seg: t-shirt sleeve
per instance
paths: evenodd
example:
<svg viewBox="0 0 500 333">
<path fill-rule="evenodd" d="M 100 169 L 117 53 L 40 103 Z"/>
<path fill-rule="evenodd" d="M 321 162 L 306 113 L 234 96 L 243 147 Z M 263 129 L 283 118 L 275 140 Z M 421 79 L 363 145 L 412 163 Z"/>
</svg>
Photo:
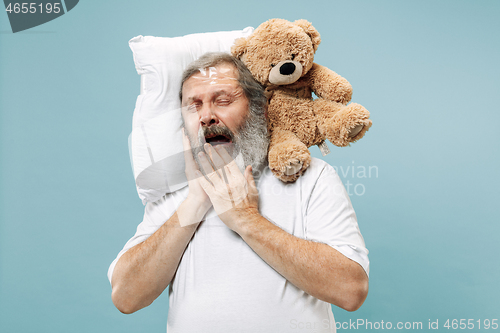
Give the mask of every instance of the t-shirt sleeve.
<svg viewBox="0 0 500 333">
<path fill-rule="evenodd" d="M 150 202 L 146 204 L 143 220 L 138 226 L 135 235 L 129 239 L 123 248 L 118 254 L 115 260 L 111 264 L 108 270 L 108 278 L 111 284 L 112 275 L 117 262 L 123 254 L 133 247 L 143 242 L 159 229 L 174 213 L 185 197 L 186 192 L 185 188 L 172 193 L 167 194 L 159 200 L 153 203 Z"/>
<path fill-rule="evenodd" d="M 305 233 L 307 239 L 320 242 L 329 245 L 347 257 L 361 265 L 367 274 L 369 274 L 369 266 L 368 251 L 365 246 L 364 240 L 359 229 L 356 216 L 350 200 L 344 186 L 334 168 L 325 163 L 313 187 L 306 206 L 306 228 Z"/>
</svg>

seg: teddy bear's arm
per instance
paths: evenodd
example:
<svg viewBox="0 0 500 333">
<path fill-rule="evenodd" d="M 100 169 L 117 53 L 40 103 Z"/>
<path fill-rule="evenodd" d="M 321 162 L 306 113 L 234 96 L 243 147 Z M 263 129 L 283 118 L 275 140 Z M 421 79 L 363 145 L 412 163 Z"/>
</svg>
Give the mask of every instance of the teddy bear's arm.
<svg viewBox="0 0 500 333">
<path fill-rule="evenodd" d="M 326 67 L 314 63 L 308 74 L 312 91 L 319 97 L 341 103 L 345 105 L 351 100 L 352 92 L 352 86 L 346 79 Z"/>
</svg>

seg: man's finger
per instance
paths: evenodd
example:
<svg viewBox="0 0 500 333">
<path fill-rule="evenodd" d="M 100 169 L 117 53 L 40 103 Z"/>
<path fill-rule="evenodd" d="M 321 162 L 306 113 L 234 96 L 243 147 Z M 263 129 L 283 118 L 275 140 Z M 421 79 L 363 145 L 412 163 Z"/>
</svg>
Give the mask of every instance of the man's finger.
<svg viewBox="0 0 500 333">
<path fill-rule="evenodd" d="M 182 137 L 184 157 L 186 165 L 185 167 L 186 171 L 186 175 L 188 176 L 189 180 L 195 178 L 194 171 L 197 170 L 196 164 L 194 160 L 190 143 L 189 139 L 186 133 L 184 127 L 182 130 Z"/>
<path fill-rule="evenodd" d="M 252 172 L 252 167 L 250 164 L 245 170 L 245 178 L 250 186 L 253 188 L 256 188 L 255 180 L 254 180 Z"/>
<path fill-rule="evenodd" d="M 207 143 L 204 146 L 205 151 L 207 152 L 216 170 L 219 170 L 223 168 L 226 163 L 225 162 L 216 149 L 211 144 Z"/>
<path fill-rule="evenodd" d="M 249 165 L 245 170 L 245 180 L 246 178 L 248 185 L 249 183 L 250 190 L 249 188 L 249 193 L 254 195 L 258 193 L 257 187 L 252 172 L 253 170 L 251 165 Z"/>
<path fill-rule="evenodd" d="M 194 161 L 191 151 L 191 147 L 189 139 L 186 133 L 184 128 L 181 129 L 182 133 L 182 141 L 183 145 L 184 153 L 185 158 L 190 160 Z"/>
<path fill-rule="evenodd" d="M 214 147 L 223 161 L 225 166 L 226 165 L 229 164 L 233 159 L 229 153 L 227 151 L 222 145 L 218 145 Z"/>
<path fill-rule="evenodd" d="M 199 179 L 199 183 L 207 195 L 209 195 L 213 188 L 213 184 L 208 181 L 202 174 L 199 170 L 196 170 L 195 172 L 195 176 Z"/>
<path fill-rule="evenodd" d="M 225 169 L 229 175 L 227 176 L 230 177 L 240 178 L 237 176 L 242 176 L 241 172 L 236 162 L 232 157 L 227 151 L 225 148 L 219 145 L 215 147 L 217 151 L 223 160 L 226 165 Z"/>
<path fill-rule="evenodd" d="M 203 170 L 204 174 L 208 175 L 214 172 L 214 171 L 218 174 L 213 168 L 211 164 L 208 159 L 207 155 L 203 152 L 199 152 L 198 154 L 198 158 L 200 162 L 200 166 Z"/>
</svg>

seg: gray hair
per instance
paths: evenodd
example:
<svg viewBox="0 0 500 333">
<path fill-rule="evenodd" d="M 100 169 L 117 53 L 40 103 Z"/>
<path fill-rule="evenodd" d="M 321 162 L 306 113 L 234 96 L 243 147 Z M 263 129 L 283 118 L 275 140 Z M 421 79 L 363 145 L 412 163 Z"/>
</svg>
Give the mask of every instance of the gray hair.
<svg viewBox="0 0 500 333">
<path fill-rule="evenodd" d="M 229 54 L 221 52 L 214 52 L 205 54 L 190 64 L 183 73 L 179 95 L 179 96 L 182 101 L 182 88 L 185 81 L 195 74 L 201 69 L 212 67 L 215 67 L 220 64 L 232 64 L 236 69 L 238 73 L 238 80 L 239 84 L 243 90 L 245 95 L 249 102 L 249 113 L 260 118 L 264 118 L 264 114 L 267 106 L 267 99 L 264 93 L 264 89 L 254 78 L 242 61 Z"/>
</svg>

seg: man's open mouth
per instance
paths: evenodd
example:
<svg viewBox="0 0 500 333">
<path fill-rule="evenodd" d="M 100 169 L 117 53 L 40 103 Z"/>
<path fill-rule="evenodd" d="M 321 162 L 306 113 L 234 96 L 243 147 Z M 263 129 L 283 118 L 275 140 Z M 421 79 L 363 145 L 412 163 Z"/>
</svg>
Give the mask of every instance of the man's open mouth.
<svg viewBox="0 0 500 333">
<path fill-rule="evenodd" d="M 221 134 L 210 134 L 206 136 L 205 139 L 206 142 L 212 144 L 210 145 L 215 145 L 227 143 L 231 143 L 232 142 L 231 138 L 225 135 Z"/>
</svg>

